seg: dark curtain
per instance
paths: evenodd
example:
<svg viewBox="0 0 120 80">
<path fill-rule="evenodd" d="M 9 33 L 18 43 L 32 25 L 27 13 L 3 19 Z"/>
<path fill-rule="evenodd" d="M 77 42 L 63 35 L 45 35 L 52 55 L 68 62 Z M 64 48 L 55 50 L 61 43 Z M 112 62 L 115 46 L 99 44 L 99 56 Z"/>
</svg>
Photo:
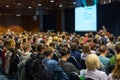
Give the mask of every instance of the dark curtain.
<svg viewBox="0 0 120 80">
<path fill-rule="evenodd" d="M 106 26 L 108 32 L 112 33 L 113 35 L 117 37 L 118 36 L 120 35 L 120 3 L 116 2 L 117 3 L 113 3 L 104 5 L 100 5 L 98 4 L 97 10 L 98 8 L 97 13 L 97 20 L 98 30 L 102 28 L 101 27 L 102 25 Z"/>
<path fill-rule="evenodd" d="M 103 24 L 105 26 L 106 26 L 108 32 L 112 33 L 113 35 L 117 37 L 118 36 L 120 35 L 120 3 L 118 2 L 114 2 L 114 3 L 102 5 L 98 4 L 97 7 L 97 30 L 101 29 Z M 70 32 L 74 32 L 75 30 L 74 31 L 75 27 L 74 29 L 75 25 L 75 19 L 74 14 L 75 16 L 74 9 L 68 9 L 66 10 L 65 11 L 65 31 Z M 81 33 L 83 32 L 78 32 Z"/>
<path fill-rule="evenodd" d="M 75 27 L 75 21 L 74 23 L 75 19 L 74 13 L 75 15 L 74 10 L 75 9 L 66 9 L 65 12 L 65 31 L 73 33 L 71 32 L 74 32 L 74 28 L 75 30 L 74 25 Z"/>
<path fill-rule="evenodd" d="M 43 20 L 44 30 L 42 31 L 56 31 L 56 16 L 54 15 L 45 15 L 43 16 Z"/>
</svg>

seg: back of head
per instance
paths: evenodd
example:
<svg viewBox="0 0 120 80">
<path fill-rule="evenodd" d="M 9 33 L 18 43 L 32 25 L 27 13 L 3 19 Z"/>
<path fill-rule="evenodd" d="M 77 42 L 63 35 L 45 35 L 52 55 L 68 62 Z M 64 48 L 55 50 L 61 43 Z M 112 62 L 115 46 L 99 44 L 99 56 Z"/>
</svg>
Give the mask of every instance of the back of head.
<svg viewBox="0 0 120 80">
<path fill-rule="evenodd" d="M 31 46 L 29 43 L 26 43 L 23 45 L 23 49 L 25 52 L 32 47 Z"/>
<path fill-rule="evenodd" d="M 119 35 L 117 39 L 118 39 L 119 42 L 120 40 L 120 36 Z"/>
<path fill-rule="evenodd" d="M 86 44 L 83 44 L 82 49 L 83 53 L 91 54 L 89 53 L 91 53 L 90 50 L 90 45 L 88 43 L 84 43 Z"/>
<path fill-rule="evenodd" d="M 71 43 L 70 47 L 72 52 L 73 51 L 74 51 L 78 49 L 78 47 L 76 43 Z"/>
<path fill-rule="evenodd" d="M 86 65 L 88 70 L 93 70 L 93 71 L 98 68 L 100 67 L 100 61 L 97 55 L 95 54 L 91 54 L 87 56 L 86 61 Z"/>
<path fill-rule="evenodd" d="M 79 39 L 80 38 L 77 37 L 73 38 L 73 42 L 76 42 L 74 43 L 79 44 Z"/>
<path fill-rule="evenodd" d="M 99 49 L 101 54 L 102 53 L 103 53 L 107 50 L 108 50 L 107 46 L 103 45 L 101 45 Z"/>
<path fill-rule="evenodd" d="M 119 52 L 120 54 L 120 43 L 116 44 L 115 48 L 116 50 L 117 55 Z"/>
<path fill-rule="evenodd" d="M 112 35 L 110 35 L 109 38 L 110 41 L 114 41 L 115 37 Z"/>
<path fill-rule="evenodd" d="M 62 56 L 66 56 L 64 55 L 70 54 L 70 50 L 68 48 L 64 47 L 60 49 L 59 52 L 61 55 Z"/>
<path fill-rule="evenodd" d="M 50 47 L 55 48 L 56 45 L 55 42 L 51 42 L 49 45 Z"/>
<path fill-rule="evenodd" d="M 53 54 L 53 49 L 51 47 L 47 47 L 44 52 L 44 55 L 47 57 L 51 55 L 52 52 Z"/>
<path fill-rule="evenodd" d="M 39 52 L 40 52 L 45 49 L 45 45 L 41 43 L 37 46 L 39 47 L 37 48 Z"/>
</svg>

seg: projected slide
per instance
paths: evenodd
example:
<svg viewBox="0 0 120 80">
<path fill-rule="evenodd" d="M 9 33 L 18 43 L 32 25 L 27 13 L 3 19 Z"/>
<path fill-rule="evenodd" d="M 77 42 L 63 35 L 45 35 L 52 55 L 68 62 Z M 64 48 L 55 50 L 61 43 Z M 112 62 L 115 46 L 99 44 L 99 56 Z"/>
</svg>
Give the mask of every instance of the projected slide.
<svg viewBox="0 0 120 80">
<path fill-rule="evenodd" d="M 97 29 L 97 23 L 96 18 L 97 8 L 96 10 L 97 5 L 95 5 L 91 6 L 79 7 L 75 9 L 75 31 L 96 31 Z"/>
</svg>

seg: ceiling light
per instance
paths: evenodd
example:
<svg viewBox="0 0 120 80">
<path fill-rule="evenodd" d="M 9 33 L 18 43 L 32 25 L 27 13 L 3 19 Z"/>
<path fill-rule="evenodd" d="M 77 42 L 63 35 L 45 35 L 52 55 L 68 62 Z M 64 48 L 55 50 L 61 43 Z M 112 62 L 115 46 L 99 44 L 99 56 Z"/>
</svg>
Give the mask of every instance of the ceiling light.
<svg viewBox="0 0 120 80">
<path fill-rule="evenodd" d="M 62 3 L 61 5 L 60 3 L 59 7 L 63 7 Z"/>
<path fill-rule="evenodd" d="M 23 4 L 19 2 L 20 3 L 17 3 L 15 4 L 19 6 Z"/>
<path fill-rule="evenodd" d="M 50 2 L 54 2 L 54 0 L 50 0 Z"/>
<path fill-rule="evenodd" d="M 2 15 L 0 12 L 0 17 Z"/>
<path fill-rule="evenodd" d="M 30 6 L 27 8 L 31 9 L 33 7 Z"/>
<path fill-rule="evenodd" d="M 11 7 L 8 5 L 4 6 L 7 7 Z"/>
<path fill-rule="evenodd" d="M 38 4 L 38 6 L 42 6 L 42 4 Z"/>
<path fill-rule="evenodd" d="M 22 5 L 22 2 L 20 1 L 16 1 L 18 0 L 15 1 L 16 5 L 18 5 L 18 6 Z"/>
<path fill-rule="evenodd" d="M 17 17 L 21 16 L 21 14 L 16 14 Z"/>
<path fill-rule="evenodd" d="M 76 4 L 78 2 L 73 2 L 73 4 Z"/>
<path fill-rule="evenodd" d="M 47 10 L 50 9 L 52 8 L 46 7 Z"/>
</svg>

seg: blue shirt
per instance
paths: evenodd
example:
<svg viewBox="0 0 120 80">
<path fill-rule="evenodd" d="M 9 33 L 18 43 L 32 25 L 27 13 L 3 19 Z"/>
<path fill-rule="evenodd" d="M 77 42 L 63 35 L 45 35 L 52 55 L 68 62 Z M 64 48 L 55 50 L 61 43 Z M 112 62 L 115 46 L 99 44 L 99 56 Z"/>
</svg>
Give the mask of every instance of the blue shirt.
<svg viewBox="0 0 120 80">
<path fill-rule="evenodd" d="M 108 67 L 110 62 L 110 59 L 104 56 L 99 56 L 99 58 L 101 62 L 105 67 L 106 71 Z"/>
<path fill-rule="evenodd" d="M 57 61 L 56 60 L 52 60 L 47 58 L 44 58 L 42 62 L 44 63 L 42 64 L 45 64 L 49 71 L 50 70 L 52 72 L 54 72 L 54 70 L 57 64 Z"/>
</svg>

